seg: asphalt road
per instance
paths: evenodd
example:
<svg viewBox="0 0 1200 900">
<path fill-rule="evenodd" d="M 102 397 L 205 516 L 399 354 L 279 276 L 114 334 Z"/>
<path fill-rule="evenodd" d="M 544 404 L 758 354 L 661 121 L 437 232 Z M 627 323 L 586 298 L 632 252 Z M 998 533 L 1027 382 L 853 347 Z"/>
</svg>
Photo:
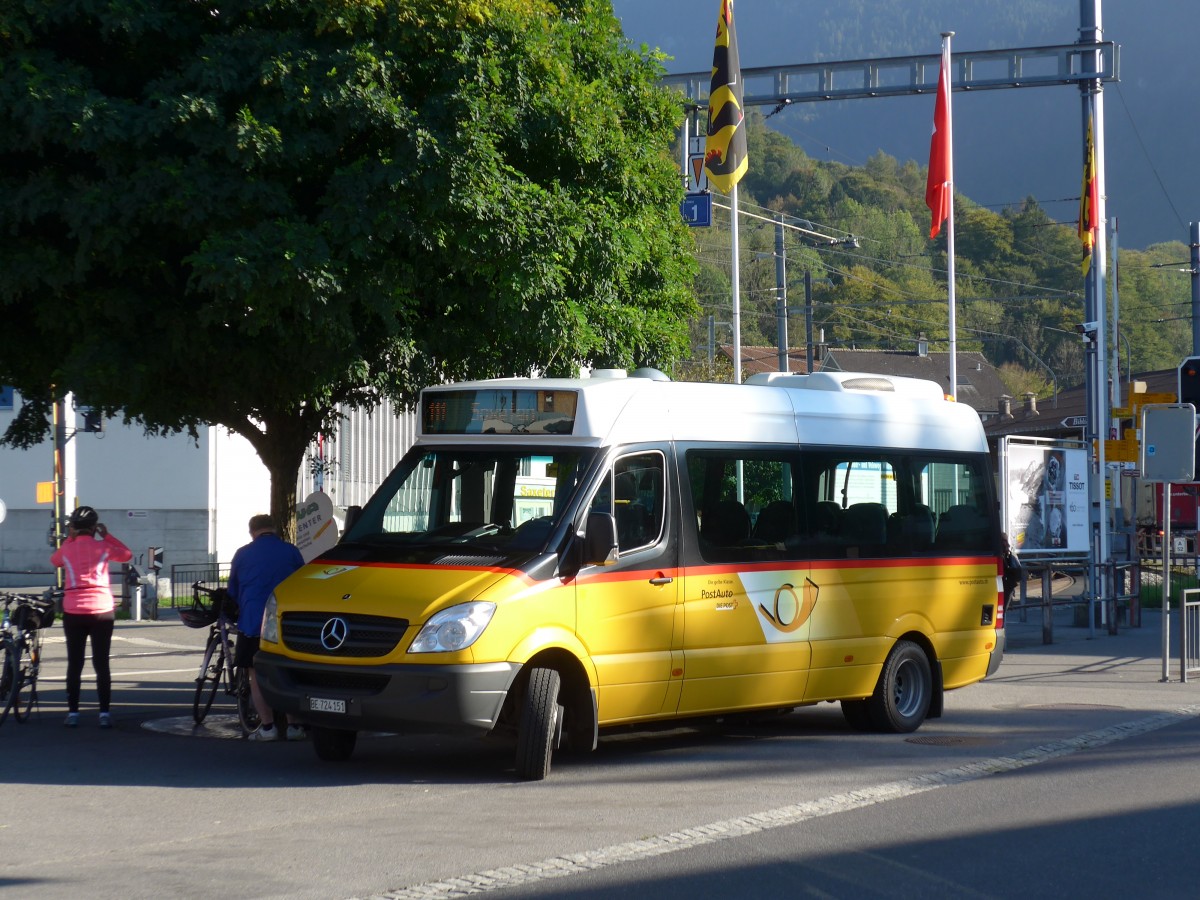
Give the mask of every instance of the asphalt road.
<svg viewBox="0 0 1200 900">
<path fill-rule="evenodd" d="M 1196 740 L 1200 726 L 1200 687 L 1162 680 L 1160 619 L 1146 612 L 1141 628 L 1089 634 L 1058 614 L 1054 646 L 1042 646 L 1040 616 L 1009 623 L 1010 653 L 994 679 L 947 695 L 946 714 L 909 736 L 863 735 L 848 730 L 836 705 L 825 704 L 760 723 L 735 723 L 608 737 L 591 756 L 557 758 L 549 780 L 532 784 L 516 781 L 505 743 L 422 737 L 367 735 L 346 764 L 321 763 L 306 743 L 254 744 L 237 739 L 232 706 L 219 700 L 204 728 L 191 727 L 191 690 L 204 635 L 172 620 L 119 623 L 114 644 L 116 729 L 100 731 L 86 680 L 82 727 L 64 730 L 63 648 L 58 627 L 49 632 L 40 709 L 29 723 L 0 726 L 5 802 L 0 810 L 0 891 L 17 898 L 142 897 L 441 898 L 488 892 L 496 897 L 626 897 L 633 891 L 667 897 L 885 897 L 1196 896 L 1190 832 L 1197 818 Z"/>
</svg>

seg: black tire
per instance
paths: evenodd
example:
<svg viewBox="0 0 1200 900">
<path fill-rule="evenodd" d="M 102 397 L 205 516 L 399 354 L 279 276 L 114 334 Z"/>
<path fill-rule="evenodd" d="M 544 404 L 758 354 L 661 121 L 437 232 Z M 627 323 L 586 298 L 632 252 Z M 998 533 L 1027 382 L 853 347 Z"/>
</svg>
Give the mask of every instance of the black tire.
<svg viewBox="0 0 1200 900">
<path fill-rule="evenodd" d="M 6 637 L 3 642 L 2 659 L 0 663 L 0 704 L 4 708 L 0 712 L 0 726 L 6 720 L 15 700 L 15 687 L 19 678 L 19 653 L 14 642 L 10 638 Z"/>
<path fill-rule="evenodd" d="M 237 709 L 239 721 L 243 734 L 247 735 L 258 729 L 261 724 L 261 719 L 253 702 L 251 690 L 249 669 L 244 668 L 237 668 L 235 677 Z"/>
<path fill-rule="evenodd" d="M 32 649 L 26 648 L 20 655 L 17 676 L 12 692 L 12 713 L 16 721 L 23 723 L 29 719 L 37 697 L 37 668 L 32 656 Z"/>
<path fill-rule="evenodd" d="M 536 668 L 531 671 L 525 694 L 517 736 L 516 769 L 518 776 L 525 780 L 542 780 L 550 773 L 553 752 L 560 742 L 564 712 L 558 701 L 561 683 L 560 674 L 554 669 Z"/>
<path fill-rule="evenodd" d="M 843 717 L 852 729 L 863 732 L 872 730 L 873 726 L 870 707 L 868 700 L 842 700 L 841 705 Z"/>
<path fill-rule="evenodd" d="M 929 659 L 916 643 L 901 640 L 895 645 L 886 660 L 873 696 L 868 702 L 872 721 L 877 730 L 889 733 L 908 733 L 916 730 L 925 720 L 932 701 L 933 683 Z"/>
<path fill-rule="evenodd" d="M 337 762 L 347 760 L 353 753 L 357 739 L 357 732 L 352 730 L 335 729 L 317 726 L 312 726 L 309 730 L 314 750 L 319 759 L 326 761 Z"/>
<path fill-rule="evenodd" d="M 207 643 L 202 667 L 196 683 L 193 706 L 193 717 L 196 725 L 202 724 L 213 704 L 226 665 L 224 649 L 217 635 L 211 634 Z"/>
</svg>

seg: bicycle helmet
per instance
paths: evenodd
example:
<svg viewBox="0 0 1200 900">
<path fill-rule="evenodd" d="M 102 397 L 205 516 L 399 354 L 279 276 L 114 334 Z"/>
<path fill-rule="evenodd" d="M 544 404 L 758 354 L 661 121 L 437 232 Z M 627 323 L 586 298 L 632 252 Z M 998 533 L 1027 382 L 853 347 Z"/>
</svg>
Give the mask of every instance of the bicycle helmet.
<svg viewBox="0 0 1200 900">
<path fill-rule="evenodd" d="M 70 515 L 68 522 L 69 526 L 77 530 L 87 530 L 94 529 L 99 522 L 99 517 L 95 509 L 89 506 L 79 506 Z"/>
<path fill-rule="evenodd" d="M 218 618 L 216 609 L 200 606 L 195 606 L 190 609 L 179 609 L 179 618 L 188 628 L 203 628 L 213 624 Z"/>
</svg>

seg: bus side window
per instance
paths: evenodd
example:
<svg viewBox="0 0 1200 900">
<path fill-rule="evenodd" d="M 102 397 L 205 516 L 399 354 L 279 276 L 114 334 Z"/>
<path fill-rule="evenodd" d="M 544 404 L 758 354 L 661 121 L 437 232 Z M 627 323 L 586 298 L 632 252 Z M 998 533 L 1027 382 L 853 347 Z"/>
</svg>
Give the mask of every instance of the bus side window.
<svg viewBox="0 0 1200 900">
<path fill-rule="evenodd" d="M 919 470 L 920 499 L 932 507 L 937 520 L 933 550 L 939 553 L 990 552 L 994 550 L 993 520 L 988 511 L 988 492 L 985 487 L 985 478 L 977 463 L 936 459 L 926 462 Z"/>
<path fill-rule="evenodd" d="M 616 462 L 612 479 L 613 489 L 612 511 L 616 520 L 619 548 L 621 553 L 659 543 L 665 515 L 665 464 L 663 455 L 657 451 L 623 457 Z"/>
</svg>

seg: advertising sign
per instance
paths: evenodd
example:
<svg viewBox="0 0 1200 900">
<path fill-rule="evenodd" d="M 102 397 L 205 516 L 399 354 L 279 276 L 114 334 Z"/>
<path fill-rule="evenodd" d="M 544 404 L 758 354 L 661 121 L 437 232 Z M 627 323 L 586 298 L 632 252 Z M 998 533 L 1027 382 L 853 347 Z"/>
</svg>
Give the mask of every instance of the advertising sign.
<svg viewBox="0 0 1200 900">
<path fill-rule="evenodd" d="M 1003 514 L 1005 530 L 1015 551 L 1030 553 L 1086 554 L 1088 550 L 1088 469 L 1086 449 L 1042 443 L 1023 443 L 1010 439 L 1006 447 L 1006 457 Z"/>
<path fill-rule="evenodd" d="M 326 494 L 317 492 L 308 496 L 297 508 L 296 537 L 296 545 L 306 563 L 317 557 L 320 553 L 336 544 L 339 536 L 338 528 L 334 520 L 332 502 Z"/>
</svg>

